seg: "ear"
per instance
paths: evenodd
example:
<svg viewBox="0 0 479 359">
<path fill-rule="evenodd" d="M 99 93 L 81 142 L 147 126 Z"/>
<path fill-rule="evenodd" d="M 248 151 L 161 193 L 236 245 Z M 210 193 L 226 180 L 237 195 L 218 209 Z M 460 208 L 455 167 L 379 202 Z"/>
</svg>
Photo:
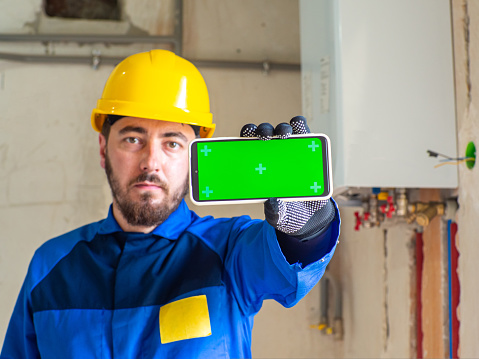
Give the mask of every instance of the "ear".
<svg viewBox="0 0 479 359">
<path fill-rule="evenodd" d="M 103 169 L 105 169 L 105 163 L 106 153 L 107 141 L 104 135 L 100 133 L 99 136 L 99 141 L 100 159 L 100 164 Z"/>
</svg>

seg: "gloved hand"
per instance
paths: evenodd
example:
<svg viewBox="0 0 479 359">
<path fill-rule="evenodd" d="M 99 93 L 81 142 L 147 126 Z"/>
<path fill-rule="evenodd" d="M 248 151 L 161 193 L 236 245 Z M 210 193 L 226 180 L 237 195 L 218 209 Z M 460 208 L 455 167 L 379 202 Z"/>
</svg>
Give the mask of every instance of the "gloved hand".
<svg viewBox="0 0 479 359">
<path fill-rule="evenodd" d="M 270 198 L 264 203 L 265 217 L 268 223 L 278 230 L 288 235 L 293 236 L 302 241 L 306 241 L 317 236 L 335 217 L 335 209 L 333 203 L 329 200 L 322 200 L 286 202 L 276 198 Z M 297 116 L 291 119 L 290 124 L 284 123 L 278 124 L 275 129 L 270 123 L 264 123 L 257 126 L 253 124 L 248 124 L 243 127 L 240 134 L 241 137 L 257 137 L 262 140 L 268 140 L 276 136 L 284 139 L 294 134 L 305 134 L 310 133 L 305 117 Z"/>
</svg>

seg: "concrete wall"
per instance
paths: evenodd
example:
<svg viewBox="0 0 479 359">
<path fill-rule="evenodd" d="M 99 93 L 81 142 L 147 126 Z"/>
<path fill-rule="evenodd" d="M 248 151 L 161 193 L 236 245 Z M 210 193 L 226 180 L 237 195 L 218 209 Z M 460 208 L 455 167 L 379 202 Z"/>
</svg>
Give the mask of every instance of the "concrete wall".
<svg viewBox="0 0 479 359">
<path fill-rule="evenodd" d="M 99 164 L 96 133 L 90 128 L 90 114 L 113 66 L 102 65 L 97 71 L 86 65 L 31 64 L 0 61 L 0 216 L 0 343 L 3 338 L 13 307 L 33 252 L 43 242 L 54 236 L 105 216 L 110 200 L 109 189 Z M 191 1 L 185 1 L 184 56 L 193 59 L 260 61 L 266 60 L 299 63 L 299 19 L 297 2 L 288 0 L 262 1 Z M 236 70 L 204 68 L 202 72 L 209 88 L 212 108 L 217 126 L 216 136 L 237 136 L 243 124 L 264 122 L 279 123 L 301 113 L 301 94 L 300 73 L 272 71 L 266 75 L 260 70 Z M 254 332 L 254 352 L 257 357 L 314 357 L 324 347 L 318 339 L 322 335 L 308 327 L 319 320 L 319 294 L 316 290 L 304 303 L 294 309 L 280 310 L 272 303 L 265 304 L 265 311 L 257 319 L 259 329 Z M 41 0 L 13 4 L 0 1 L 0 33 L 26 33 L 49 27 L 73 34 L 75 28 L 61 22 L 50 21 L 39 15 Z M 160 10 L 171 9 L 172 1 L 149 0 L 138 7 L 134 1 L 125 1 L 128 23 L 122 25 L 127 33 L 132 28 L 153 34 L 170 35 L 172 28 L 172 13 L 165 19 Z M 44 47 L 33 44 L 0 43 L 0 52 L 41 53 L 46 50 L 61 54 L 70 52 L 88 54 L 92 49 L 71 44 Z M 200 208 L 199 213 L 226 216 L 246 213 L 262 218 L 262 205 L 230 208 Z M 112 54 L 133 51 L 132 47 L 105 49 Z M 280 342 L 287 346 L 288 351 L 278 346 Z M 114 31 L 109 27 L 100 31 Z M 135 48 L 141 50 L 147 46 L 143 45 Z M 309 338 L 306 346 L 303 338 Z"/>
<path fill-rule="evenodd" d="M 460 328 L 460 358 L 474 358 L 479 357 L 479 343 L 477 339 L 477 333 L 479 333 L 479 313 L 476 300 L 479 293 L 479 284 L 477 277 L 479 266 L 477 259 L 479 255 L 479 246 L 477 240 L 479 209 L 479 171 L 477 164 L 472 170 L 463 165 L 459 167 L 459 176 L 460 180 L 459 193 L 458 231 L 460 256 L 458 269 L 461 286 L 461 293 L 459 315 L 461 323 Z M 468 142 L 473 141 L 477 148 L 479 141 L 479 123 L 478 119 L 479 99 L 479 2 L 472 0 L 452 0 L 453 13 L 456 77 L 457 120 L 458 142 L 458 155 L 464 155 Z"/>
<path fill-rule="evenodd" d="M 103 64 L 97 71 L 86 65 L 55 65 L 18 63 L 0 60 L 0 232 L 0 343 L 3 338 L 12 309 L 33 252 L 45 240 L 81 225 L 104 217 L 110 201 L 109 189 L 99 165 L 97 137 L 89 125 L 90 113 L 112 68 Z M 325 357 L 402 358 L 415 356 L 415 337 L 414 226 L 394 222 L 379 229 L 354 231 L 354 208 L 341 208 L 343 223 L 340 245 L 328 271 L 339 282 L 342 294 L 344 338 L 339 341 L 310 326 L 319 324 L 319 285 L 296 307 L 287 310 L 272 302 L 267 302 L 257 318 L 253 335 L 253 353 L 256 358 L 320 358 Z M 184 55 L 192 59 L 299 62 L 299 20 L 297 0 L 185 0 Z M 299 72 L 273 71 L 266 75 L 260 71 L 201 68 L 210 91 L 212 109 L 218 128 L 216 136 L 236 136 L 243 124 L 264 122 L 279 123 L 301 113 L 301 77 Z M 474 300 L 479 290 L 476 278 L 478 250 L 475 237 L 479 213 L 477 168 L 470 170 L 460 165 L 459 212 L 461 303 L 461 357 L 479 357 L 477 337 L 479 319 Z M 471 139 L 479 144 L 477 122 L 478 45 L 479 5 L 475 0 L 453 0 L 459 155 Z M 444 314 L 444 270 L 442 221 L 438 219 L 436 225 L 439 231 L 425 247 L 431 263 L 428 300 L 436 300 L 437 307 L 424 319 L 439 318 L 439 332 L 424 334 L 429 346 L 440 351 L 426 351 L 426 357 L 447 357 L 446 330 L 447 318 Z M 97 33 L 118 31 L 169 35 L 172 30 L 172 0 L 143 0 L 140 7 L 134 0 L 126 0 L 126 21 L 115 26 L 93 25 L 87 27 Z M 40 17 L 41 0 L 10 2 L 0 0 L 0 33 L 26 33 L 48 28 L 71 33 L 84 23 L 79 21 L 72 26 Z M 51 47 L 0 43 L 0 52 L 15 51 L 41 53 L 53 50 L 57 53 L 90 53 L 92 48 L 71 44 Z M 262 219 L 262 205 L 250 206 L 196 208 L 198 213 L 225 216 L 247 213 Z M 108 52 L 121 54 L 146 49 L 149 45 L 101 48 Z"/>
</svg>

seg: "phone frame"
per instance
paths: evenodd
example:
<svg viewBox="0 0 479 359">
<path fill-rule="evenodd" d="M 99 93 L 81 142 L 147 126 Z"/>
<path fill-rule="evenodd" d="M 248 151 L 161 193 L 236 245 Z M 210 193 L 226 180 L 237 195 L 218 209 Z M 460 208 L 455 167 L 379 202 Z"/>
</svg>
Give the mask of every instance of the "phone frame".
<svg viewBox="0 0 479 359">
<path fill-rule="evenodd" d="M 196 160 L 196 168 L 193 164 L 193 153 L 192 149 L 195 143 L 221 141 L 260 141 L 260 139 L 253 137 L 217 137 L 215 138 L 197 138 L 190 142 L 189 147 L 189 192 L 191 201 L 196 205 L 204 206 L 205 205 L 238 204 L 260 203 L 264 202 L 269 198 L 241 199 L 232 199 L 204 201 L 204 200 L 199 201 L 195 199 L 195 194 L 198 194 L 199 186 L 195 173 L 197 172 L 198 163 Z M 332 196 L 333 192 L 332 167 L 331 152 L 331 146 L 329 137 L 325 134 L 321 133 L 309 133 L 307 134 L 303 134 L 293 135 L 287 139 L 272 138 L 271 141 L 287 141 L 293 138 L 315 138 L 322 137 L 325 142 L 323 160 L 324 158 L 323 165 L 325 176 L 325 180 L 324 184 L 328 186 L 327 194 L 321 196 L 301 197 L 276 197 L 285 201 L 298 201 L 321 200 L 327 200 Z"/>
</svg>

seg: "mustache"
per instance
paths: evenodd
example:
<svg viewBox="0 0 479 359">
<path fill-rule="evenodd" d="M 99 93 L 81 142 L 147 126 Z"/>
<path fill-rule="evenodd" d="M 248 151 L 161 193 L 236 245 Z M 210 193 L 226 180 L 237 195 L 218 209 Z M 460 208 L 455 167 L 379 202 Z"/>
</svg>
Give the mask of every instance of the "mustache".
<svg viewBox="0 0 479 359">
<path fill-rule="evenodd" d="M 155 184 L 164 189 L 168 189 L 168 187 L 166 183 L 160 179 L 160 177 L 154 174 L 148 173 L 143 173 L 140 175 L 135 179 L 130 182 L 130 186 L 136 183 L 145 182 L 150 182 Z"/>
</svg>

